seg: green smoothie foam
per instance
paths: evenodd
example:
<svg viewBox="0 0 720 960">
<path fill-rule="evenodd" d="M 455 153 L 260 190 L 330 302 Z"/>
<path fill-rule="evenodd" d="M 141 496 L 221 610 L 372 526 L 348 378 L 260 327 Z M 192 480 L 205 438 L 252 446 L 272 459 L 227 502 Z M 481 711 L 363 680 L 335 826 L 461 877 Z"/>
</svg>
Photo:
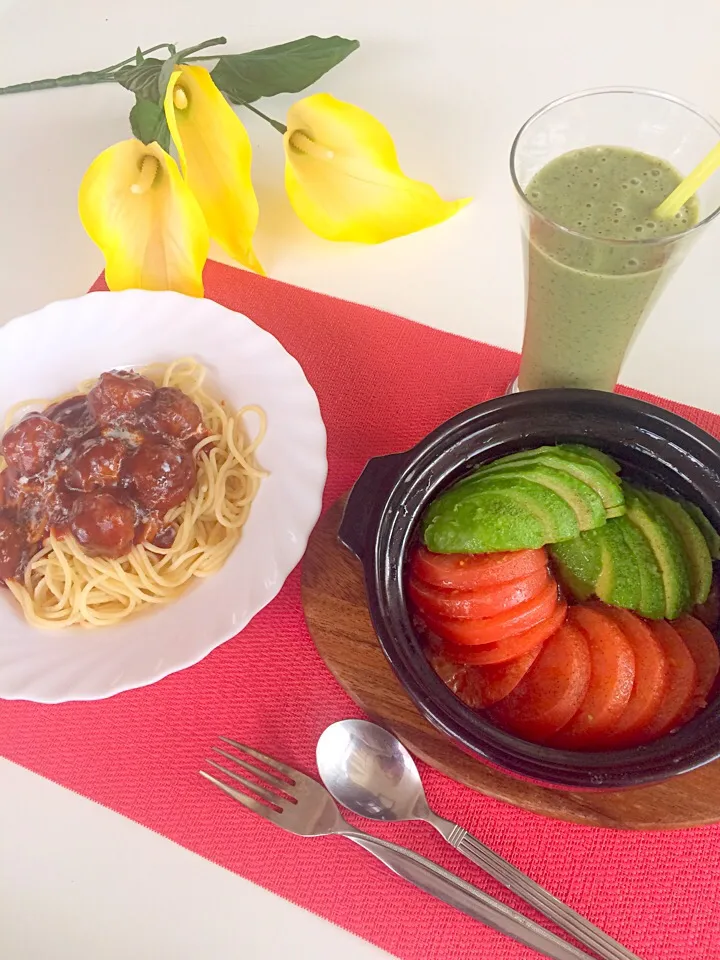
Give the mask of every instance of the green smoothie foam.
<svg viewBox="0 0 720 960">
<path fill-rule="evenodd" d="M 688 230 L 698 219 L 698 203 L 693 197 L 675 217 L 662 221 L 653 219 L 653 211 L 681 181 L 681 174 L 664 160 L 627 148 L 599 146 L 580 149 L 557 157 L 537 173 L 524 191 L 531 205 L 541 216 L 532 216 L 527 254 L 528 292 L 526 326 L 519 382 L 521 390 L 561 386 L 613 390 L 626 350 L 677 256 L 677 243 L 642 243 L 647 240 L 666 241 Z"/>
</svg>

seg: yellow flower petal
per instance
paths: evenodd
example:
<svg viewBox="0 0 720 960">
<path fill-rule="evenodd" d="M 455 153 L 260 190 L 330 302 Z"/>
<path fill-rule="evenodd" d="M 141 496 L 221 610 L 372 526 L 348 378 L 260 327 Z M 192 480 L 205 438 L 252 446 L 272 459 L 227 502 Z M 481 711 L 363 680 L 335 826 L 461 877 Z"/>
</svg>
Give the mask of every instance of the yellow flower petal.
<svg viewBox="0 0 720 960">
<path fill-rule="evenodd" d="M 400 169 L 394 144 L 388 131 L 377 119 L 357 106 L 341 101 L 328 94 L 316 94 L 303 99 L 289 109 L 284 139 L 286 155 L 285 182 L 291 204 L 302 221 L 314 232 L 327 239 L 371 243 L 378 243 L 437 224 L 452 216 L 471 200 L 443 201 L 430 185 L 408 178 Z"/>
<path fill-rule="evenodd" d="M 169 128 L 179 156 L 181 167 L 187 183 L 200 204 L 212 237 L 236 260 L 259 273 L 264 272 L 253 250 L 252 243 L 258 220 L 258 204 L 251 179 L 252 147 L 245 128 L 213 81 L 208 71 L 200 66 L 181 65 L 172 75 L 166 91 L 164 107 Z"/>
<path fill-rule="evenodd" d="M 209 251 L 209 234 L 200 207 L 182 178 L 176 163 L 157 143 L 146 145 L 134 138 L 111 146 L 96 157 L 86 172 L 80 185 L 78 203 L 80 218 L 87 233 L 103 252 L 106 263 L 106 282 L 111 290 L 138 288 L 153 290 L 172 290 L 198 297 L 203 297 L 202 271 Z"/>
</svg>

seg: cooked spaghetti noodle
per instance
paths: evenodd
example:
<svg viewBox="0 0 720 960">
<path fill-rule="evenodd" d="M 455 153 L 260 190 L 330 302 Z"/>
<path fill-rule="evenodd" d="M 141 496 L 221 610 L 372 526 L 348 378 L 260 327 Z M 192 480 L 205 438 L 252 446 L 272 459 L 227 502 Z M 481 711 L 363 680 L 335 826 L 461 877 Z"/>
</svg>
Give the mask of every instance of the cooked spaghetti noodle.
<svg viewBox="0 0 720 960">
<path fill-rule="evenodd" d="M 160 387 L 177 387 L 200 407 L 207 435 L 192 449 L 197 468 L 197 479 L 186 501 L 168 511 L 164 521 L 176 529 L 173 545 L 165 548 L 146 542 L 134 545 L 128 554 L 118 559 L 88 556 L 71 534 L 58 539 L 52 532 L 26 566 L 22 580 L 7 580 L 7 585 L 31 625 L 55 629 L 78 625 L 90 627 L 114 625 L 145 607 L 164 604 L 176 599 L 193 580 L 205 578 L 219 570 L 237 543 L 264 474 L 256 462 L 255 453 L 266 432 L 266 417 L 261 407 L 247 406 L 232 414 L 204 390 L 205 368 L 189 357 L 166 365 L 156 364 L 139 371 Z M 244 417 L 253 413 L 259 421 L 253 440 L 245 434 Z M 95 381 L 80 384 L 79 391 L 88 393 Z M 27 401 L 14 409 L 29 406 Z M 7 414 L 11 423 L 14 411 Z"/>
</svg>

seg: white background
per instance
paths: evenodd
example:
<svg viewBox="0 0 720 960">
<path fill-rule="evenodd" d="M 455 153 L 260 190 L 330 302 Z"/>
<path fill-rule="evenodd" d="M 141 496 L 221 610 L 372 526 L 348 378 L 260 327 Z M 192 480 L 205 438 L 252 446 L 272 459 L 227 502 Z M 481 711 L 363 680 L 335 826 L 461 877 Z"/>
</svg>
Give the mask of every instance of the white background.
<svg viewBox="0 0 720 960">
<path fill-rule="evenodd" d="M 390 310 L 425 323 L 518 349 L 522 330 L 522 269 L 515 207 L 507 170 L 508 149 L 516 129 L 538 106 L 564 93 L 592 86 L 630 83 L 667 90 L 720 114 L 717 56 L 720 6 L 711 0 L 682 5 L 666 0 L 505 0 L 496 3 L 473 0 L 267 0 L 263 3 L 111 0 L 0 0 L 0 85 L 105 66 L 162 40 L 187 45 L 224 33 L 231 53 L 314 34 L 358 37 L 362 47 L 317 86 L 372 111 L 390 127 L 407 173 L 430 182 L 447 198 L 473 195 L 475 203 L 441 227 L 378 247 L 335 246 L 314 237 L 294 218 L 282 189 L 282 152 L 279 134 L 251 115 L 244 116 L 256 150 L 254 172 L 262 210 L 256 250 L 271 276 Z M 381 952 L 104 809 L 0 760 L 0 956 L 9 960 L 84 960 L 88 958 L 333 957 L 369 960 Z M 83 293 L 102 267 L 100 255 L 83 233 L 76 214 L 76 190 L 85 167 L 100 150 L 129 134 L 130 94 L 112 85 L 0 98 L 0 322 L 57 298 Z M 720 229 L 716 225 L 694 250 L 648 322 L 624 370 L 624 382 L 701 406 L 720 410 L 717 365 L 720 343 Z M 281 120 L 291 98 L 278 98 L 260 105 Z"/>
</svg>

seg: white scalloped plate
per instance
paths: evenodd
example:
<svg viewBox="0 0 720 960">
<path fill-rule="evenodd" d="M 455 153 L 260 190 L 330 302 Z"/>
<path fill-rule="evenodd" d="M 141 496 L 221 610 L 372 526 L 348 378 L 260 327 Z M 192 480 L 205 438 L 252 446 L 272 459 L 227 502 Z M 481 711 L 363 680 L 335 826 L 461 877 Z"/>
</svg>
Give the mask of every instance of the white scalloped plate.
<svg viewBox="0 0 720 960">
<path fill-rule="evenodd" d="M 28 626 L 7 591 L 0 590 L 0 697 L 51 703 L 102 698 L 153 682 L 193 664 L 240 631 L 277 593 L 302 556 L 310 533 L 319 516 L 327 471 L 325 430 L 316 396 L 297 361 L 270 335 L 247 318 L 210 301 L 174 294 L 134 290 L 117 293 L 92 293 L 77 299 L 57 302 L 0 328 L 0 413 L 23 398 L 55 396 L 71 389 L 78 382 L 114 367 L 137 366 L 192 355 L 208 367 L 211 388 L 236 408 L 249 403 L 261 405 L 268 416 L 268 431 L 257 456 L 269 475 L 262 483 L 240 541 L 221 571 L 192 587 L 174 603 L 141 614 L 116 627 L 46 631 Z"/>
</svg>

